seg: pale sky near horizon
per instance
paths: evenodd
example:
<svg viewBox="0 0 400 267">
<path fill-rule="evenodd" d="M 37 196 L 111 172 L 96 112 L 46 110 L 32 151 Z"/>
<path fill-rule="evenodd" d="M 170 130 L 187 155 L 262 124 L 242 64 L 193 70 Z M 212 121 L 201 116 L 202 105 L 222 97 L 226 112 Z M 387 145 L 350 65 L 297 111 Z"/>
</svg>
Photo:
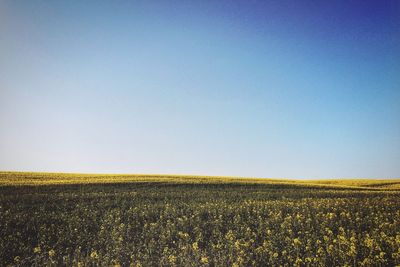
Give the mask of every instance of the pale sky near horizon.
<svg viewBox="0 0 400 267">
<path fill-rule="evenodd" d="M 157 1 L 18 1 L 0 0 L 0 170 L 108 173 L 154 173 L 299 178 L 400 178 L 400 1 L 394 1 Z"/>
</svg>

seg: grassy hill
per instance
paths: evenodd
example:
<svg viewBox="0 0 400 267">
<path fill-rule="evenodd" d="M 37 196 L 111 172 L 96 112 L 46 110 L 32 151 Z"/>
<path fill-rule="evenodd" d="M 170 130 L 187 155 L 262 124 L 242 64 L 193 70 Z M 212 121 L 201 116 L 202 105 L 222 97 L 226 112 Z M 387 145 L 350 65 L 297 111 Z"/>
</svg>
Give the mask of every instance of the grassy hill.
<svg viewBox="0 0 400 267">
<path fill-rule="evenodd" d="M 337 188 L 346 187 L 359 189 L 394 190 L 400 189 L 400 179 L 339 179 L 309 180 L 277 179 L 265 178 L 210 176 L 177 175 L 147 174 L 90 174 L 68 173 L 21 172 L 0 172 L 0 186 L 11 185 L 35 185 L 94 184 L 98 183 L 102 184 L 109 183 L 137 183 L 141 182 L 152 183 L 169 183 L 192 184 L 200 184 L 204 183 L 211 184 L 249 184 L 272 185 L 303 187 L 322 187 Z"/>
</svg>

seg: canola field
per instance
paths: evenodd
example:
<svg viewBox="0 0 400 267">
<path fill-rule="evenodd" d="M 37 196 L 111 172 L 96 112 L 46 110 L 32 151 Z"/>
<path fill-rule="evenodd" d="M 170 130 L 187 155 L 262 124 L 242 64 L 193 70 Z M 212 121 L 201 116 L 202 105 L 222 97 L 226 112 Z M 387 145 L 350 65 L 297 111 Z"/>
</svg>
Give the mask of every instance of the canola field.
<svg viewBox="0 0 400 267">
<path fill-rule="evenodd" d="M 335 180 L 303 181 L 222 177 L 143 175 L 97 175 L 0 172 L 0 266 L 262 266 L 400 266 L 400 180 Z"/>
</svg>

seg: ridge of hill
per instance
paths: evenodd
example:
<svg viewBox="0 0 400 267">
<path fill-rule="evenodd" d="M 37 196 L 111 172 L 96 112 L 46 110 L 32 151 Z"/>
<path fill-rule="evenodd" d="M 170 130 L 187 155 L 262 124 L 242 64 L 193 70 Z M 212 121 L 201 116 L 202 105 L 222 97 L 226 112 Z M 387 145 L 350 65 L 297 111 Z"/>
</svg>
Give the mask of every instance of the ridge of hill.
<svg viewBox="0 0 400 267">
<path fill-rule="evenodd" d="M 400 179 L 332 179 L 310 180 L 302 180 L 275 178 L 234 177 L 222 176 L 208 176 L 186 175 L 158 174 L 92 174 L 70 173 L 25 172 L 12 172 L 4 171 L 0 173 L 0 186 L 47 185 L 80 184 L 94 184 L 98 183 L 103 184 L 128 183 L 163 183 L 186 184 L 240 184 L 275 185 L 289 187 L 314 187 L 319 188 L 321 187 L 334 189 L 339 188 L 349 188 L 371 190 L 400 190 Z"/>
</svg>

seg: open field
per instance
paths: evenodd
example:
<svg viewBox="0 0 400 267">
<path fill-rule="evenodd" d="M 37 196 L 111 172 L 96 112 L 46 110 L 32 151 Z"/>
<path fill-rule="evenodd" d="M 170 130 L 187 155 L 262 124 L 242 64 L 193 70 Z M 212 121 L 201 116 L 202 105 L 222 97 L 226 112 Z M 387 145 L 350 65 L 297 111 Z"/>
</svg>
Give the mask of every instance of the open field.
<svg viewBox="0 0 400 267">
<path fill-rule="evenodd" d="M 0 172 L 0 265 L 23 266 L 27 265 L 104 266 L 261 266 L 392 266 L 400 265 L 400 180 L 334 180 L 298 181 L 279 179 L 252 179 L 225 177 L 142 175 L 98 175 Z"/>
<path fill-rule="evenodd" d="M 337 180 L 333 179 L 319 180 L 300 180 L 282 179 L 260 178 L 229 177 L 217 176 L 193 176 L 185 175 L 131 174 L 85 174 L 63 173 L 38 173 L 16 172 L 0 172 L 0 186 L 9 185 L 13 186 L 20 185 L 45 185 L 68 184 L 73 184 L 124 183 L 140 182 L 177 183 L 183 184 L 196 183 L 205 183 L 228 184 L 232 183 L 239 184 L 259 184 L 282 185 L 291 185 L 301 187 L 307 186 L 310 187 L 316 187 L 327 186 L 331 188 L 337 188 L 348 187 L 360 189 L 374 189 L 378 190 L 385 189 L 389 189 L 400 190 L 400 179 L 345 179 Z"/>
</svg>

